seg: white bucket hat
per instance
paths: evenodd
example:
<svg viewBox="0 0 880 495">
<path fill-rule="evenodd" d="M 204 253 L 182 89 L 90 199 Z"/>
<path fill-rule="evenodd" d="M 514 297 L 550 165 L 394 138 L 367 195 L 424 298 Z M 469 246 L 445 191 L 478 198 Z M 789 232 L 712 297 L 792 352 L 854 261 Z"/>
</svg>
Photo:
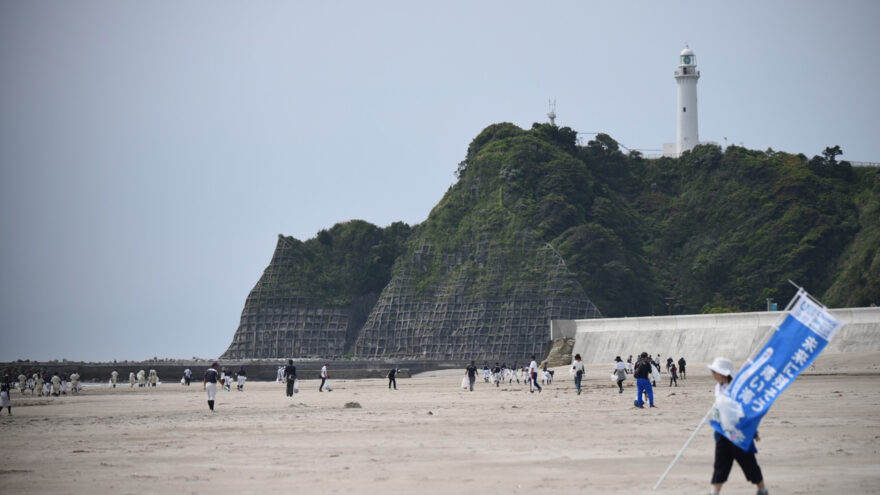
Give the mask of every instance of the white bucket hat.
<svg viewBox="0 0 880 495">
<path fill-rule="evenodd" d="M 708 369 L 717 373 L 724 376 L 733 376 L 734 368 L 732 361 L 726 358 L 722 357 L 716 357 L 712 363 L 712 364 L 708 366 Z"/>
</svg>

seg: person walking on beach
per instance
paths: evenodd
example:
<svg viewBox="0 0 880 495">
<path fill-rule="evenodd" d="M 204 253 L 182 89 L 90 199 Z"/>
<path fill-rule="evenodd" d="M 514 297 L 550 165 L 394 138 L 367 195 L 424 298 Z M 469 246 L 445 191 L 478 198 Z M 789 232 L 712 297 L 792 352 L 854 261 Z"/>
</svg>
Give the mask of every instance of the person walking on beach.
<svg viewBox="0 0 880 495">
<path fill-rule="evenodd" d="M 682 380 L 686 379 L 686 372 L 685 368 L 686 364 L 685 358 L 681 357 L 678 362 L 678 370 Z"/>
<path fill-rule="evenodd" d="M 11 390 L 13 386 L 11 378 L 8 371 L 6 372 L 0 384 L 0 412 L 2 412 L 2 408 L 6 407 L 8 411 L 8 415 L 12 416 L 11 409 Z"/>
<path fill-rule="evenodd" d="M 134 372 L 130 372 L 129 377 L 130 387 L 133 388 L 134 388 L 135 382 L 135 376 Z"/>
<path fill-rule="evenodd" d="M 581 395 L 581 383 L 585 372 L 583 363 L 580 354 L 576 354 L 574 362 L 572 366 L 572 370 L 574 373 L 574 382 L 577 393 L 577 395 Z"/>
<path fill-rule="evenodd" d="M 643 394 L 647 394 L 649 402 L 651 408 L 655 407 L 653 395 L 653 391 L 650 378 L 652 370 L 651 369 L 652 365 L 647 353 L 643 351 L 634 367 L 634 376 L 637 382 L 637 400 L 633 402 L 636 408 L 644 408 Z"/>
<path fill-rule="evenodd" d="M 648 359 L 650 363 L 651 369 L 650 367 L 651 373 L 651 382 L 653 387 L 656 387 L 656 382 L 660 377 L 660 366 L 658 361 L 659 359 L 659 354 L 656 361 L 651 355 L 648 355 Z"/>
<path fill-rule="evenodd" d="M 542 388 L 538 382 L 538 365 L 536 361 L 536 357 L 532 354 L 528 370 L 530 378 L 530 393 L 534 393 L 534 388 L 538 389 L 539 393 L 542 392 Z"/>
<path fill-rule="evenodd" d="M 297 378 L 296 372 L 296 368 L 293 364 L 293 360 L 289 358 L 287 366 L 283 368 L 283 377 L 286 381 L 286 396 L 291 398 L 294 394 L 294 390 L 295 382 Z"/>
<path fill-rule="evenodd" d="M 215 411 L 214 407 L 217 388 L 217 383 L 219 379 L 219 364 L 215 361 L 207 371 L 206 371 L 203 382 L 203 390 L 207 392 L 207 400 L 209 408 L 212 413 Z"/>
<path fill-rule="evenodd" d="M 393 389 L 397 391 L 396 382 L 396 377 L 397 371 L 396 367 L 392 367 L 390 371 L 388 372 L 387 377 L 389 381 L 388 388 L 391 389 L 393 384 Z"/>
<path fill-rule="evenodd" d="M 633 368 L 632 355 L 630 355 L 625 365 L 625 370 L 627 374 L 632 374 L 633 372 Z"/>
<path fill-rule="evenodd" d="M 319 387 L 319 392 L 323 391 L 329 377 L 328 371 L 328 367 L 329 363 L 324 363 L 320 373 L 321 375 L 321 383 Z M 326 387 L 328 391 L 332 391 L 329 386 Z"/>
<path fill-rule="evenodd" d="M 677 386 L 678 375 L 676 366 L 673 362 L 672 364 L 671 362 L 669 370 L 670 376 L 670 385 L 668 386 Z"/>
<path fill-rule="evenodd" d="M 241 365 L 238 371 L 238 378 L 237 389 L 239 392 L 243 391 L 245 385 L 246 379 L 246 371 L 243 365 Z"/>
<path fill-rule="evenodd" d="M 71 386 L 71 390 L 73 394 L 78 394 L 80 387 L 80 376 L 76 371 L 70 375 Z"/>
<path fill-rule="evenodd" d="M 192 378 L 192 373 L 191 369 L 187 368 L 184 371 L 184 382 L 185 386 L 190 386 Z"/>
<path fill-rule="evenodd" d="M 52 395 L 58 397 L 56 396 L 60 396 L 62 391 L 61 386 L 62 381 L 58 371 L 56 371 L 51 378 L 52 390 Z"/>
<path fill-rule="evenodd" d="M 111 372 L 110 383 L 111 381 L 112 388 L 116 388 L 119 372 L 115 369 Z"/>
<path fill-rule="evenodd" d="M 33 378 L 36 392 L 38 396 L 43 396 L 43 386 L 44 382 L 41 372 L 36 372 L 38 373 L 34 373 Z"/>
<path fill-rule="evenodd" d="M 616 356 L 615 361 L 615 368 L 614 373 L 617 379 L 617 384 L 619 388 L 619 394 L 622 394 L 624 390 L 622 385 L 626 378 L 626 367 L 622 360 L 620 356 Z"/>
<path fill-rule="evenodd" d="M 466 368 L 465 374 L 467 377 L 469 384 L 469 391 L 473 393 L 474 385 L 476 380 L 477 368 L 473 359 Z"/>
<path fill-rule="evenodd" d="M 770 495 L 764 484 L 763 475 L 755 457 L 756 449 L 754 440 L 759 440 L 757 433 L 747 452 L 742 450 L 721 434 L 714 432 L 714 437 L 716 444 L 710 495 L 718 495 L 723 485 L 727 480 L 735 459 L 740 466 L 748 481 L 756 485 L 758 490 L 756 495 Z M 715 389 L 716 401 L 724 395 L 732 380 L 734 369 L 732 361 L 722 357 L 716 357 L 712 364 L 708 366 L 716 382 Z M 713 409 L 712 414 L 716 420 L 720 417 L 716 405 Z"/>
</svg>

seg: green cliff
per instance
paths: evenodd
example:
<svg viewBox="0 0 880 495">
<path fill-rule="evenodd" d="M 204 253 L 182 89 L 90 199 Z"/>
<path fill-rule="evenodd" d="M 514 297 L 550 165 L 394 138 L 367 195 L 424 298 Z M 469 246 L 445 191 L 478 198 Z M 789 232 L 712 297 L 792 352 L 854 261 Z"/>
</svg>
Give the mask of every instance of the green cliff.
<svg viewBox="0 0 880 495">
<path fill-rule="evenodd" d="M 423 223 L 411 228 L 399 223 L 383 229 L 359 221 L 340 224 L 305 242 L 281 236 L 271 263 L 247 299 L 239 328 L 225 357 L 335 357 L 461 359 L 520 359 L 543 351 L 549 337 L 549 319 L 731 311 L 762 311 L 767 297 L 784 304 L 794 291 L 787 280 L 798 282 L 830 306 L 862 306 L 880 300 L 880 169 L 852 167 L 827 149 L 824 158 L 731 147 L 701 145 L 677 159 L 646 160 L 637 153 L 623 154 L 613 139 L 601 133 L 582 147 L 575 131 L 541 123 L 526 131 L 510 124 L 494 124 L 472 141 L 457 171 L 458 178 Z"/>
</svg>

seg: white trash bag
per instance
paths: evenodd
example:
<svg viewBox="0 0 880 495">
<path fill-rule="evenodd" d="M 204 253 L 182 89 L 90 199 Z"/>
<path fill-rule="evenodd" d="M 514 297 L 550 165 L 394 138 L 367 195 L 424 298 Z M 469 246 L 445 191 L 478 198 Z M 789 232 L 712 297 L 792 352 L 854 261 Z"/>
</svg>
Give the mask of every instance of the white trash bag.
<svg viewBox="0 0 880 495">
<path fill-rule="evenodd" d="M 470 388 L 469 387 L 469 381 L 467 376 L 466 376 L 462 378 L 461 384 L 461 388 L 466 389 Z"/>
<path fill-rule="evenodd" d="M 330 385 L 330 381 L 328 380 L 327 379 L 324 385 L 324 389 L 328 391 L 328 392 L 333 390 L 332 389 Z"/>
<path fill-rule="evenodd" d="M 612 383 L 616 384 L 619 379 L 616 373 L 612 373 L 611 375 L 611 379 Z"/>
<path fill-rule="evenodd" d="M 661 379 L 660 373 L 659 369 L 655 366 L 651 365 L 651 366 L 653 381 L 660 381 Z"/>
<path fill-rule="evenodd" d="M 293 389 L 293 393 L 295 394 L 299 393 L 299 389 L 298 380 L 296 381 L 294 381 Z"/>
</svg>

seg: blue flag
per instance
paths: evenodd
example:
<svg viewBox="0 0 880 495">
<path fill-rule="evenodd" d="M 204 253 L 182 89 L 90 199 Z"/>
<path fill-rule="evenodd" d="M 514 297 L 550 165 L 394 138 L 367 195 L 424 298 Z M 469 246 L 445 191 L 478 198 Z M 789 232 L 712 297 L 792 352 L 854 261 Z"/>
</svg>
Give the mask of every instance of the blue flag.
<svg viewBox="0 0 880 495">
<path fill-rule="evenodd" d="M 718 398 L 713 409 L 711 424 L 714 429 L 744 451 L 755 452 L 753 440 L 760 422 L 775 400 L 791 383 L 795 378 L 815 360 L 831 339 L 845 325 L 828 313 L 827 309 L 813 301 L 805 291 L 800 290 L 792 300 L 788 314 L 753 361 L 747 362 L 742 370 L 733 379 L 725 394 Z"/>
</svg>

